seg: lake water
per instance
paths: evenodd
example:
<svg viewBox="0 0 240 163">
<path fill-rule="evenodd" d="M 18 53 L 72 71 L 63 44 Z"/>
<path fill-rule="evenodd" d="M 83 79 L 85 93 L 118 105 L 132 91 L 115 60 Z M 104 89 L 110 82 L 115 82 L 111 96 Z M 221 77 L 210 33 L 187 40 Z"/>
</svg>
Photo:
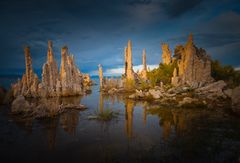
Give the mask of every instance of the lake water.
<svg viewBox="0 0 240 163">
<path fill-rule="evenodd" d="M 65 103 L 80 103 L 86 105 L 88 109 L 81 111 L 72 110 L 52 119 L 36 120 L 23 120 L 19 118 L 11 116 L 7 108 L 2 106 L 0 112 L 0 154 L 1 160 L 13 161 L 38 162 L 141 162 L 226 162 L 240 162 L 240 118 L 221 111 L 202 109 L 190 109 L 160 108 L 144 102 L 135 102 L 120 96 L 111 97 L 100 94 L 98 85 L 92 87 L 92 94 L 82 97 L 64 98 Z M 96 120 L 89 120 L 88 117 L 107 109 L 119 112 L 119 115 L 114 119 L 108 122 L 104 122 Z"/>
</svg>

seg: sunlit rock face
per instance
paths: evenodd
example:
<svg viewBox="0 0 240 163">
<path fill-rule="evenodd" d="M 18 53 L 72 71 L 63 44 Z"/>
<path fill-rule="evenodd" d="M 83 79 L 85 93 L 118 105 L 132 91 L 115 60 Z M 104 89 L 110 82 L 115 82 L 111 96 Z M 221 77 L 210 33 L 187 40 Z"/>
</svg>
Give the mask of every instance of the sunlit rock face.
<svg viewBox="0 0 240 163">
<path fill-rule="evenodd" d="M 52 42 L 50 40 L 48 43 L 48 47 L 47 62 L 43 65 L 42 72 L 42 84 L 43 88 L 46 92 L 46 95 L 49 96 L 56 96 L 57 94 L 56 89 L 58 78 L 58 68 L 57 63 L 54 58 L 52 46 Z"/>
<path fill-rule="evenodd" d="M 197 84 L 199 85 L 210 82 L 213 80 L 211 76 L 211 61 L 209 56 L 207 55 L 205 50 L 201 48 L 198 48 L 194 45 L 193 41 L 193 37 L 191 33 L 188 39 L 188 41 L 181 52 L 179 58 L 177 59 L 178 71 L 176 70 L 175 69 L 174 74 L 172 79 L 172 83 L 174 86 L 186 84 L 193 85 Z"/>
<path fill-rule="evenodd" d="M 126 79 L 130 79 L 131 80 L 135 79 L 135 74 L 133 70 L 132 57 L 132 43 L 130 39 L 128 42 L 128 45 L 126 49 L 125 47 L 125 69 L 126 73 L 125 76 L 126 74 Z"/>
<path fill-rule="evenodd" d="M 99 73 L 99 78 L 100 86 L 100 90 L 103 86 L 103 74 L 102 65 L 100 64 L 98 65 Z"/>
<path fill-rule="evenodd" d="M 82 89 L 83 79 L 79 69 L 76 66 L 74 62 L 74 58 L 72 54 L 71 57 L 68 52 L 68 48 L 67 47 L 63 47 L 61 53 L 61 58 L 60 77 L 60 82 L 59 84 L 61 85 L 58 94 L 60 94 L 60 96 L 66 96 L 77 95 L 81 95 L 82 93 Z"/>
<path fill-rule="evenodd" d="M 34 97 L 38 96 L 38 86 L 39 80 L 38 82 L 38 77 L 34 72 L 32 66 L 32 61 L 30 53 L 30 49 L 31 48 L 28 47 L 24 48 L 25 58 L 26 71 L 24 75 L 22 76 L 22 80 L 18 80 L 18 82 L 17 83 L 12 85 L 13 89 L 13 95 L 15 96 L 22 95 L 28 97 Z"/>
<path fill-rule="evenodd" d="M 51 41 L 48 42 L 48 47 L 47 60 L 42 69 L 42 82 L 39 82 L 37 75 L 33 73 L 32 65 L 32 61 L 29 47 L 25 48 L 26 73 L 23 75 L 22 80 L 18 80 L 18 82 L 12 86 L 14 98 L 18 96 L 18 95 L 22 95 L 26 97 L 46 97 L 67 96 L 82 95 L 84 92 L 84 87 L 89 87 L 92 83 L 89 74 L 82 74 L 75 64 L 73 55 L 69 55 L 67 47 L 63 47 L 61 53 L 61 60 L 60 73 L 58 73 L 58 68 L 56 60 L 54 59 L 53 50 L 52 46 L 53 46 Z"/>
<path fill-rule="evenodd" d="M 163 64 L 170 64 L 171 62 L 171 58 L 172 60 L 171 55 L 172 55 L 170 50 L 168 44 L 162 44 L 162 58 Z"/>
<path fill-rule="evenodd" d="M 146 56 L 146 49 L 143 50 L 142 59 L 143 68 L 140 72 L 139 75 L 141 79 L 146 80 L 147 80 L 147 71 Z"/>
</svg>

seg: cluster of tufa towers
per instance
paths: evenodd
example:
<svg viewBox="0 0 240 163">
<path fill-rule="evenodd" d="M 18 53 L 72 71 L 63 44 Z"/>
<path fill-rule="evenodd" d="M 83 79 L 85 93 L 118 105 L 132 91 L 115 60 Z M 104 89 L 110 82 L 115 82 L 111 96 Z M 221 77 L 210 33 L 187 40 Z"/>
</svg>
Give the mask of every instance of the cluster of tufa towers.
<svg viewBox="0 0 240 163">
<path fill-rule="evenodd" d="M 162 43 L 162 64 L 169 65 L 175 65 L 174 70 L 172 76 L 172 80 L 171 82 L 173 86 L 187 85 L 196 86 L 200 86 L 206 83 L 212 82 L 214 80 L 211 76 L 211 60 L 209 56 L 204 49 L 196 47 L 193 41 L 193 36 L 194 35 L 190 34 L 186 45 L 180 45 L 176 47 L 175 52 L 173 56 L 168 44 Z M 146 49 L 143 49 L 142 58 L 142 65 L 143 67 L 141 71 L 136 74 L 133 69 L 132 56 L 132 43 L 129 39 L 127 46 L 124 50 L 124 73 L 122 76 L 122 81 L 131 80 L 137 81 L 141 80 L 148 81 L 147 73 L 146 54 Z M 101 65 L 99 65 L 99 70 L 100 88 L 107 87 L 108 83 L 109 85 L 108 79 L 104 79 L 103 74 L 103 70 Z M 120 81 L 116 83 L 121 83 Z"/>
<path fill-rule="evenodd" d="M 29 47 L 24 48 L 25 58 L 26 71 L 22 78 L 17 83 L 12 85 L 13 93 L 15 97 L 21 95 L 27 97 L 48 97 L 65 96 L 69 96 L 82 95 L 86 89 L 91 83 L 90 76 L 87 74 L 82 74 L 75 64 L 73 55 L 70 55 L 66 46 L 61 49 L 61 58 L 60 73 L 58 70 L 58 66 L 53 53 L 53 45 L 52 41 L 48 41 L 48 46 L 47 59 L 46 63 L 42 66 L 42 81 L 39 80 L 38 76 L 34 72 L 32 66 L 32 61 Z"/>
</svg>

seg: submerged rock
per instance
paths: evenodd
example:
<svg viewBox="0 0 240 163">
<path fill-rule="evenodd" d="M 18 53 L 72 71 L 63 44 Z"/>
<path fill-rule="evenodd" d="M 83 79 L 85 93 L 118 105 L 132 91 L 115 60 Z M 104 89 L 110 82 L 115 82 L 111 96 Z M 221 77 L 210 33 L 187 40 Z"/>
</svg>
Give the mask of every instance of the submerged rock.
<svg viewBox="0 0 240 163">
<path fill-rule="evenodd" d="M 24 99 L 26 98 L 25 97 L 20 95 L 12 102 L 11 108 L 11 112 L 14 113 L 23 113 L 30 112 L 31 108 L 31 107 L 28 101 Z"/>
<path fill-rule="evenodd" d="M 29 101 L 26 100 L 25 97 L 20 95 L 13 101 L 11 108 L 11 112 L 14 114 L 20 114 L 21 117 L 26 118 L 24 117 L 35 118 L 39 118 L 52 117 L 60 114 L 71 109 L 78 110 L 83 110 L 87 108 L 85 106 L 78 103 L 78 101 L 77 101 L 73 103 L 63 103 L 62 99 L 58 98 L 49 98 L 51 99 L 44 98 L 36 99 L 32 99 Z"/>
</svg>

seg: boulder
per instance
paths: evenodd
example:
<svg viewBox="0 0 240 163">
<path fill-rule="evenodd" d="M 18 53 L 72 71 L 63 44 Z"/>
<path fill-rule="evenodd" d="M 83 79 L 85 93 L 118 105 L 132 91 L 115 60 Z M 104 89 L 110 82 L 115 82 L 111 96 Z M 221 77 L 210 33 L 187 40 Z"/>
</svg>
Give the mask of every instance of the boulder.
<svg viewBox="0 0 240 163">
<path fill-rule="evenodd" d="M 227 85 L 223 80 L 219 80 L 219 81 L 211 83 L 203 87 L 196 89 L 196 91 L 198 94 L 207 95 L 207 98 L 211 99 L 217 97 L 221 97 L 226 98 L 226 96 L 223 92 L 224 87 Z"/>
<path fill-rule="evenodd" d="M 150 89 L 149 91 L 150 95 L 152 95 L 154 99 L 158 99 L 162 97 L 163 97 L 163 95 L 160 90 Z"/>
<path fill-rule="evenodd" d="M 232 108 L 234 112 L 240 113 L 240 86 L 237 87 L 232 90 L 232 98 L 231 96 L 232 102 Z"/>
<path fill-rule="evenodd" d="M 115 88 L 111 88 L 108 92 L 108 94 L 113 94 L 117 92 L 117 89 Z"/>
<path fill-rule="evenodd" d="M 219 80 L 219 81 L 211 83 L 203 87 L 196 89 L 197 92 L 217 92 L 221 90 L 222 93 L 223 88 L 227 85 L 223 80 Z"/>
<path fill-rule="evenodd" d="M 133 94 L 128 97 L 131 99 L 135 99 L 137 97 L 135 96 L 137 95 Z"/>
<path fill-rule="evenodd" d="M 190 98 L 191 97 L 187 97 L 183 98 L 183 100 L 179 102 L 178 106 L 182 106 L 186 104 L 190 104 L 198 102 L 198 99 Z"/>
<path fill-rule="evenodd" d="M 135 96 L 136 95 L 138 97 L 143 98 L 144 96 L 144 92 L 141 90 L 136 90 Z"/>
<path fill-rule="evenodd" d="M 16 113 L 22 113 L 29 112 L 31 109 L 31 107 L 28 101 L 25 100 L 24 96 L 19 95 L 12 103 L 11 110 L 11 112 Z"/>
<path fill-rule="evenodd" d="M 228 90 L 224 90 L 223 92 L 227 97 L 231 98 L 232 96 L 232 94 L 233 90 L 231 89 L 226 89 Z"/>
</svg>

